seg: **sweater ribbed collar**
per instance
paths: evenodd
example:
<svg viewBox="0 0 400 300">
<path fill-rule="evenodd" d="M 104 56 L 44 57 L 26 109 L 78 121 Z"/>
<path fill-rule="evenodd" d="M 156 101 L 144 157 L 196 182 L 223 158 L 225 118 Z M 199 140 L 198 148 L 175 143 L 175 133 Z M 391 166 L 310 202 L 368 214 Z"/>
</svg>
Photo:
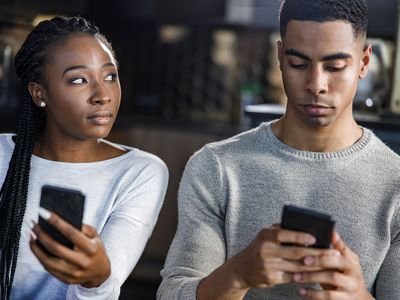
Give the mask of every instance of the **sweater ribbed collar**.
<svg viewBox="0 0 400 300">
<path fill-rule="evenodd" d="M 276 151 L 285 155 L 300 158 L 298 159 L 315 160 L 321 161 L 328 160 L 340 160 L 345 158 L 358 157 L 365 152 L 367 147 L 371 142 L 374 136 L 372 132 L 368 128 L 361 127 L 363 130 L 363 134 L 359 140 L 355 143 L 349 147 L 337 151 L 331 152 L 316 152 L 299 150 L 291 147 L 285 144 L 278 139 L 272 130 L 271 125 L 274 121 L 263 124 L 259 126 L 265 137 L 261 140 L 268 141 L 268 147 L 275 152 Z"/>
</svg>

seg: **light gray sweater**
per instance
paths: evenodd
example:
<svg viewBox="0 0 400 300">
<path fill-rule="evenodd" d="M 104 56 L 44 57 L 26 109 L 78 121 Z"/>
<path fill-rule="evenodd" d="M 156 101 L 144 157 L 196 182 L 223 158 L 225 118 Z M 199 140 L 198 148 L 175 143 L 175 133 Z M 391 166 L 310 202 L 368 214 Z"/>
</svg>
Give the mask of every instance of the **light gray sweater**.
<svg viewBox="0 0 400 300">
<path fill-rule="evenodd" d="M 175 299 L 187 300 L 196 298 L 196 290 L 199 282 L 228 259 L 249 245 L 261 229 L 280 222 L 283 204 L 291 204 L 315 209 L 331 214 L 336 221 L 336 229 L 350 248 L 359 255 L 367 287 L 377 299 L 400 299 L 400 158 L 366 128 L 362 137 L 357 143 L 346 149 L 329 153 L 300 151 L 283 144 L 272 132 L 270 124 L 266 123 L 257 128 L 226 140 L 207 145 L 193 156 L 187 164 L 180 186 L 178 201 L 179 218 L 176 235 L 170 248 L 164 268 L 161 273 L 163 280 L 157 295 L 158 299 L 170 300 Z M 250 289 L 244 299 L 302 299 L 298 294 L 299 285 L 287 284 L 265 289 Z"/>
</svg>

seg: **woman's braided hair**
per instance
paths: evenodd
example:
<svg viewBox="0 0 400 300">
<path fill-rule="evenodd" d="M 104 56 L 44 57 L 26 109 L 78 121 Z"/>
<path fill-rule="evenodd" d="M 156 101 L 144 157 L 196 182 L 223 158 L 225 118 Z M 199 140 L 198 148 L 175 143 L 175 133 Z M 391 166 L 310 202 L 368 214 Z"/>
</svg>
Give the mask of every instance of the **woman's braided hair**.
<svg viewBox="0 0 400 300">
<path fill-rule="evenodd" d="M 94 37 L 107 46 L 114 56 L 110 43 L 99 32 L 98 27 L 81 17 L 63 17 L 59 16 L 38 24 L 28 36 L 15 57 L 15 68 L 22 85 L 23 93 L 16 134 L 14 138 L 15 145 L 6 176 L 0 191 L 0 266 L 1 270 L 0 299 L 9 299 L 11 295 L 11 290 L 16 267 L 21 229 L 26 207 L 30 172 L 30 164 L 34 146 L 44 124 L 45 110 L 35 105 L 28 90 L 29 83 L 33 82 L 45 84 L 43 76 L 43 70 L 54 47 L 61 44 L 74 34 L 87 34 Z"/>
</svg>

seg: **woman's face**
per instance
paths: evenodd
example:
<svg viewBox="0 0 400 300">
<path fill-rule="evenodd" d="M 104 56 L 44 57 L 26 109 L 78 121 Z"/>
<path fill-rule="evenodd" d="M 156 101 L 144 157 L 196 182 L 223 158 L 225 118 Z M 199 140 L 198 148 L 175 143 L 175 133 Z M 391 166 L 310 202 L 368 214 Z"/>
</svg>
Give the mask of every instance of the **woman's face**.
<svg viewBox="0 0 400 300">
<path fill-rule="evenodd" d="M 54 47 L 51 51 L 44 69 L 44 75 L 43 97 L 46 104 L 46 131 L 61 137 L 72 139 L 85 140 L 103 138 L 108 135 L 114 122 L 120 105 L 121 91 L 116 62 L 110 50 L 102 43 L 94 37 L 83 34 L 78 34 L 70 37 L 63 43 Z"/>
</svg>

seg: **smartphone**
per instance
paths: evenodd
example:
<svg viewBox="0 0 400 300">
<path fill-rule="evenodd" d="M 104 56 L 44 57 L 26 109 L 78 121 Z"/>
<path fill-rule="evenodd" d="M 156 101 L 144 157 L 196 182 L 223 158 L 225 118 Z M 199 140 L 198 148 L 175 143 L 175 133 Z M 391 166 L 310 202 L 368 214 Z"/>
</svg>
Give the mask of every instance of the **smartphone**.
<svg viewBox="0 0 400 300">
<path fill-rule="evenodd" d="M 79 230 L 81 230 L 84 209 L 85 195 L 79 191 L 65 188 L 47 185 L 44 185 L 41 191 L 40 206 L 56 214 Z M 39 224 L 43 230 L 58 242 L 72 249 L 75 245 L 43 219 L 39 216 Z"/>
<path fill-rule="evenodd" d="M 281 226 L 283 229 L 287 229 L 297 231 L 308 233 L 312 235 L 316 238 L 316 243 L 310 246 L 316 248 L 330 248 L 331 241 L 335 222 L 330 215 L 323 213 L 310 209 L 295 206 L 291 205 L 285 205 L 283 210 Z"/>
</svg>

